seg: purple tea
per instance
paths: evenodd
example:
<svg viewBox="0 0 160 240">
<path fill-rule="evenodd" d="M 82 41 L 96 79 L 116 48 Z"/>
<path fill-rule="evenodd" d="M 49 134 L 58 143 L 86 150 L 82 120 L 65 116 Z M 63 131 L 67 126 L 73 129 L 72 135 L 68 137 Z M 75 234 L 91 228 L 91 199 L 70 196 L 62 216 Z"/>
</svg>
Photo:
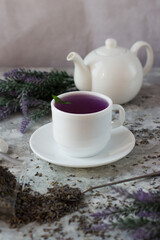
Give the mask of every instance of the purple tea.
<svg viewBox="0 0 160 240">
<path fill-rule="evenodd" d="M 76 94 L 74 95 L 69 95 L 61 98 L 62 101 L 66 101 L 71 103 L 69 104 L 59 103 L 55 103 L 56 108 L 62 111 L 70 113 L 79 114 L 85 114 L 94 113 L 103 110 L 109 106 L 108 102 L 102 98 L 95 96 L 87 94 Z"/>
</svg>

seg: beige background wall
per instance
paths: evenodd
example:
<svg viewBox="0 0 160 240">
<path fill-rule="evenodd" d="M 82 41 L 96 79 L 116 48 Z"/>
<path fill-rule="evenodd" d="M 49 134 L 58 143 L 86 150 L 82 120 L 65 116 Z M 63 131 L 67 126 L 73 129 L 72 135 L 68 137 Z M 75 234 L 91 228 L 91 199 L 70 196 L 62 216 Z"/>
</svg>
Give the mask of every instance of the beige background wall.
<svg viewBox="0 0 160 240">
<path fill-rule="evenodd" d="M 117 38 L 119 45 L 130 48 L 133 43 L 139 40 L 143 40 L 149 42 L 153 48 L 155 57 L 154 67 L 160 66 L 160 0 L 0 0 L 0 66 L 9 66 L 13 67 L 20 66 L 50 66 L 58 69 L 73 65 L 66 61 L 66 55 L 71 51 L 77 51 L 83 57 L 91 50 L 104 44 L 105 39 L 109 37 Z M 145 55 L 141 51 L 142 62 Z"/>
</svg>

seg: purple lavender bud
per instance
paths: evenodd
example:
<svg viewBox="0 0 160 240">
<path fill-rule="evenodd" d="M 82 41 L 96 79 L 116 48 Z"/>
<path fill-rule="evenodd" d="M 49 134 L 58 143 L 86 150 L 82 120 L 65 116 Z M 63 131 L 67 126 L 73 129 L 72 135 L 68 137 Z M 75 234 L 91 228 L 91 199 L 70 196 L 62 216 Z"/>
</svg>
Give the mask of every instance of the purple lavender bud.
<svg viewBox="0 0 160 240">
<path fill-rule="evenodd" d="M 26 78 L 25 81 L 25 82 L 33 84 L 37 84 L 37 85 L 42 83 L 47 79 L 43 78 L 38 78 L 34 76 L 30 76 Z"/>
<path fill-rule="evenodd" d="M 104 223 L 100 223 L 102 224 L 92 226 L 92 228 L 91 228 L 93 232 L 100 232 L 105 231 L 111 228 L 112 228 L 114 227 L 109 224 Z"/>
<path fill-rule="evenodd" d="M 133 240 L 149 239 L 149 235 L 148 228 L 147 230 L 145 226 L 144 226 L 142 227 L 141 227 L 132 231 L 131 236 Z"/>
<path fill-rule="evenodd" d="M 137 192 L 133 192 L 133 197 L 134 199 L 139 201 L 142 202 L 146 203 L 153 202 L 157 201 L 160 202 L 160 194 L 155 193 L 150 191 L 149 192 L 145 192 L 141 189 L 140 188 Z"/>
<path fill-rule="evenodd" d="M 35 107 L 43 104 L 47 102 L 42 101 L 44 100 L 36 99 L 32 99 L 34 98 L 30 99 L 32 98 L 28 99 L 28 106 L 31 107 Z"/>
<path fill-rule="evenodd" d="M 28 108 L 28 101 L 27 97 L 28 97 L 26 92 L 23 92 L 20 100 L 20 105 L 22 112 L 24 116 L 27 116 Z"/>
<path fill-rule="evenodd" d="M 12 110 L 9 105 L 8 107 L 6 106 L 4 106 L 0 108 L 0 120 L 2 120 L 6 118 L 6 117 L 12 113 Z"/>
<path fill-rule="evenodd" d="M 3 76 L 7 79 L 16 80 L 17 81 L 24 82 L 26 78 L 26 75 L 24 71 L 26 70 L 22 68 L 20 69 L 14 69 L 10 71 L 3 74 Z"/>
<path fill-rule="evenodd" d="M 0 120 L 3 120 L 4 119 L 12 113 L 17 112 L 18 106 L 16 103 L 12 103 L 14 104 L 10 104 L 7 106 L 2 106 L 0 109 Z"/>
<path fill-rule="evenodd" d="M 112 188 L 115 192 L 119 194 L 119 196 L 123 196 L 125 199 L 128 198 L 132 198 L 141 202 L 153 202 L 157 201 L 160 202 L 160 192 L 150 192 L 152 191 L 146 192 L 141 189 L 140 188 L 137 192 L 129 193 L 126 189 L 120 188 L 118 188 L 113 186 Z"/>
<path fill-rule="evenodd" d="M 10 71 L 4 73 L 3 76 L 6 78 L 11 78 L 17 74 L 19 70 L 18 69 L 14 69 Z"/>
<path fill-rule="evenodd" d="M 136 212 L 136 216 L 144 218 L 148 218 L 157 219 L 155 218 L 159 219 L 160 217 L 160 212 L 156 212 L 144 211 L 143 210 L 141 211 L 137 213 Z"/>
<path fill-rule="evenodd" d="M 20 131 L 22 133 L 24 133 L 31 120 L 29 117 L 24 117 L 21 124 Z"/>
<path fill-rule="evenodd" d="M 121 187 L 119 187 L 111 186 L 112 190 L 113 190 L 119 195 L 117 196 L 122 196 L 126 198 L 124 199 L 132 197 L 132 194 L 130 193 L 125 189 Z"/>
<path fill-rule="evenodd" d="M 99 219 L 105 218 L 110 215 L 114 213 L 113 212 L 111 208 L 109 210 L 109 208 L 105 210 L 104 211 L 91 214 L 91 218 L 92 216 L 94 219 L 98 219 L 101 218 Z"/>
<path fill-rule="evenodd" d="M 135 240 L 147 240 L 156 239 L 158 240 L 160 235 L 160 228 L 157 226 L 152 225 L 154 224 L 147 224 L 147 225 L 137 228 L 133 230 L 132 229 L 131 235 L 132 239 Z"/>
</svg>

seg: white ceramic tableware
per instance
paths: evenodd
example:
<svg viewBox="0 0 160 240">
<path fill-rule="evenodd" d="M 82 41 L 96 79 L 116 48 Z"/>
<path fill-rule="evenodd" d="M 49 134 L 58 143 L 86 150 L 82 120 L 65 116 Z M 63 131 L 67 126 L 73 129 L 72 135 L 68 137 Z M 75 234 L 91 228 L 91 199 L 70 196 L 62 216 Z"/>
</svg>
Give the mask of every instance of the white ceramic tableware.
<svg viewBox="0 0 160 240">
<path fill-rule="evenodd" d="M 76 85 L 79 90 L 93 91 L 102 93 L 110 97 L 114 103 L 122 104 L 127 102 L 133 99 L 138 93 L 142 85 L 143 76 L 147 74 L 151 68 L 153 63 L 153 51 L 151 47 L 147 42 L 141 41 L 136 42 L 131 48 L 132 49 L 127 49 L 117 46 L 117 43 L 115 39 L 107 39 L 104 46 L 94 50 L 85 57 L 84 62 L 78 53 L 72 52 L 68 54 L 67 59 L 69 61 L 73 61 L 75 66 L 74 76 L 74 80 Z M 139 50 L 143 47 L 145 48 L 147 58 L 144 68 L 137 56 Z"/>
<path fill-rule="evenodd" d="M 58 148 L 52 134 L 52 123 L 48 123 L 35 131 L 32 135 L 30 139 L 30 146 L 33 152 L 40 158 L 48 162 L 52 163 L 56 165 L 67 167 L 82 168 L 88 168 L 101 166 L 109 164 L 115 162 L 120 159 L 124 157 L 131 152 L 135 145 L 135 137 L 130 130 L 123 126 L 116 128 L 111 131 L 111 137 L 108 143 L 102 151 L 98 154 L 92 157 L 86 158 L 75 158 L 65 154 Z"/>
<path fill-rule="evenodd" d="M 112 100 L 108 97 L 102 94 L 88 91 L 76 91 L 74 92 L 70 92 L 59 95 L 58 97 L 62 99 L 62 101 L 64 97 L 72 97 L 76 95 L 82 98 L 87 95 L 88 96 L 96 98 L 101 101 L 105 101 L 107 103 L 107 107 L 104 109 L 96 112 L 80 114 L 76 113 L 70 113 L 63 111 L 59 110 L 56 106 L 55 100 L 52 100 L 51 104 L 52 114 L 53 132 L 53 136 L 56 142 L 58 147 L 68 155 L 75 157 L 89 157 L 94 155 L 100 152 L 106 145 L 110 139 L 111 133 L 112 128 L 116 128 L 120 127 L 123 123 L 125 119 L 125 112 L 123 108 L 119 105 L 112 104 Z M 118 119 L 112 122 L 112 110 L 116 110 L 119 112 Z"/>
</svg>

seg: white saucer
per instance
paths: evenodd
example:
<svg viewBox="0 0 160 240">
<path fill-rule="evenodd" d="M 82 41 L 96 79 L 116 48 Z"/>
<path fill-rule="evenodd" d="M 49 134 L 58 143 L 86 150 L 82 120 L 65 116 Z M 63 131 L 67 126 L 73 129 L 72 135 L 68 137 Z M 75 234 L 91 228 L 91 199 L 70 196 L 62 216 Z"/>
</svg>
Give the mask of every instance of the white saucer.
<svg viewBox="0 0 160 240">
<path fill-rule="evenodd" d="M 112 130 L 111 138 L 105 149 L 98 154 L 92 157 L 84 158 L 74 158 L 66 155 L 59 150 L 56 143 L 53 138 L 52 133 L 52 123 L 48 123 L 37 130 L 33 133 L 30 139 L 30 146 L 33 152 L 40 158 L 54 164 L 67 167 L 83 168 L 94 167 L 105 165 L 116 161 L 122 158 L 128 154 L 133 148 L 135 144 L 135 137 L 126 127 L 122 126 L 118 128 Z"/>
</svg>

